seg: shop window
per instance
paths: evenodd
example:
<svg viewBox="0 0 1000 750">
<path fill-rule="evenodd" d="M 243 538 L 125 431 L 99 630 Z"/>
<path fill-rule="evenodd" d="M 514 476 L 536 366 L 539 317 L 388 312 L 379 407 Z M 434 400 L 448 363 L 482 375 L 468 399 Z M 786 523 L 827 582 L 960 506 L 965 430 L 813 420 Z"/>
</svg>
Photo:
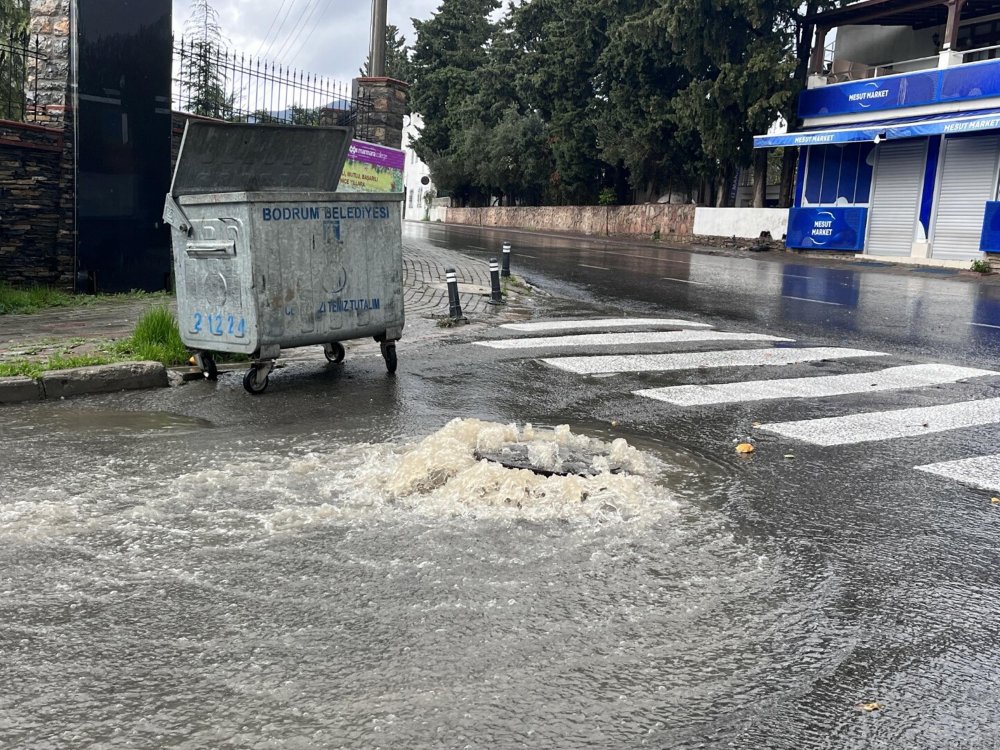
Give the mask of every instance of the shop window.
<svg viewBox="0 0 1000 750">
<path fill-rule="evenodd" d="M 874 159 L 874 143 L 849 143 L 820 146 L 812 146 L 808 149 L 803 200 L 803 205 L 846 205 L 867 204 L 869 200 Z"/>
</svg>

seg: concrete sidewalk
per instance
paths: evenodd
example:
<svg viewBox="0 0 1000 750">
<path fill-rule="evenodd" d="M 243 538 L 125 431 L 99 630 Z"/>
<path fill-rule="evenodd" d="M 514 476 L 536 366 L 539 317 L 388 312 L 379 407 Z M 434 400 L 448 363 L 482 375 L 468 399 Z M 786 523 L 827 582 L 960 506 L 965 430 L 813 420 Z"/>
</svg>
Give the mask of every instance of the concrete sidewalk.
<svg viewBox="0 0 1000 750">
<path fill-rule="evenodd" d="M 142 300 L 108 300 L 78 308 L 56 308 L 33 314 L 0 316 L 0 363 L 26 360 L 39 362 L 54 356 L 77 356 L 99 353 L 104 344 L 130 336 L 139 318 L 149 309 L 166 304 L 174 312 L 176 308 L 175 300 L 160 297 Z M 449 311 L 445 269 L 454 268 L 457 273 L 463 312 L 470 318 L 518 315 L 516 304 L 498 308 L 487 304 L 490 283 L 488 266 L 485 262 L 427 244 L 404 245 L 404 304 L 407 317 L 407 342 L 443 334 L 432 321 L 436 318 L 447 318 Z M 168 386 L 168 371 L 158 362 L 114 364 L 46 372 L 39 378 L 18 377 L 0 378 L 0 404 L 33 401 L 102 392 Z M 175 380 L 201 376 L 197 369 L 181 367 L 172 376 Z M 311 353 L 304 349 L 283 359 L 323 356 L 318 347 Z M 377 344 L 360 342 L 353 350 L 378 352 Z"/>
<path fill-rule="evenodd" d="M 39 362 L 53 355 L 76 356 L 97 353 L 102 344 L 129 336 L 140 318 L 150 308 L 165 304 L 163 299 L 111 301 L 75 308 L 55 308 L 32 314 L 0 316 L 0 362 L 26 359 Z M 444 269 L 454 267 L 458 275 L 463 312 L 468 315 L 484 314 L 489 308 L 486 302 L 489 291 L 489 271 L 486 263 L 455 252 L 427 245 L 408 244 L 404 246 L 404 302 L 407 318 L 448 316 L 448 302 Z M 167 305 L 174 311 L 176 304 L 171 300 Z"/>
</svg>

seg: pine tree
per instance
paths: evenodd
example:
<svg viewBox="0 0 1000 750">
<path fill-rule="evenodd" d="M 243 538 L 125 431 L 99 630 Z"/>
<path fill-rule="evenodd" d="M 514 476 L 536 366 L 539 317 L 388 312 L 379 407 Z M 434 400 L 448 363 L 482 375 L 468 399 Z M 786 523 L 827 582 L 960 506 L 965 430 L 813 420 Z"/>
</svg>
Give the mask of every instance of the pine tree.
<svg viewBox="0 0 1000 750">
<path fill-rule="evenodd" d="M 227 92 L 227 79 L 222 67 L 225 42 L 221 29 L 218 13 L 207 0 L 193 0 L 191 13 L 185 25 L 185 58 L 181 76 L 181 84 L 186 96 L 188 109 L 194 114 L 211 117 L 229 119 L 232 115 L 235 95 Z"/>
</svg>

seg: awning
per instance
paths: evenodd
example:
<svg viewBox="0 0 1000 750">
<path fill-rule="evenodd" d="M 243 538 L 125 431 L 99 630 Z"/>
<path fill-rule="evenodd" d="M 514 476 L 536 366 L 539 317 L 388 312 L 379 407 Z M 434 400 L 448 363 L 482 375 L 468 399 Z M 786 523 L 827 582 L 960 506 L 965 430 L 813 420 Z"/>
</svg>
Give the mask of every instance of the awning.
<svg viewBox="0 0 1000 750">
<path fill-rule="evenodd" d="M 854 142 L 890 140 L 942 134 L 953 134 L 1000 129 L 1000 109 L 987 109 L 953 113 L 949 113 L 910 118 L 900 118 L 857 123 L 847 126 L 808 129 L 797 132 L 777 135 L 754 136 L 754 148 L 772 148 L 786 146 L 799 146 Z"/>
</svg>

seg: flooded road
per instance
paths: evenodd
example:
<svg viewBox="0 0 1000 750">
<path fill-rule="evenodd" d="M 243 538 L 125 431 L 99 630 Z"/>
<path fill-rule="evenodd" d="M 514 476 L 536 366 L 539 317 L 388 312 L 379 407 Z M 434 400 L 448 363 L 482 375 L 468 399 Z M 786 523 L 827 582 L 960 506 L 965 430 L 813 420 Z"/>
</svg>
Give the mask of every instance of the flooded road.
<svg viewBox="0 0 1000 750">
<path fill-rule="evenodd" d="M 1000 612 L 996 546 L 1000 517 L 984 493 L 911 470 L 915 464 L 953 457 L 1000 440 L 996 424 L 925 440 L 833 448 L 755 437 L 757 453 L 741 457 L 732 450 L 758 420 L 829 415 L 832 403 L 669 410 L 631 393 L 666 380 L 646 373 L 585 379 L 522 356 L 470 345 L 494 329 L 480 324 L 401 351 L 398 375 L 387 379 L 380 357 L 349 355 L 343 368 L 328 367 L 320 354 L 277 371 L 265 397 L 248 397 L 235 374 L 165 390 L 3 408 L 0 426 L 0 748 L 876 748 L 997 748 L 995 704 L 1000 658 L 994 627 Z M 543 468 L 558 469 L 567 449 L 590 456 L 594 476 L 544 477 L 475 458 L 513 445 Z M 572 300 L 543 301 L 561 315 L 619 314 L 577 288 Z M 899 395 L 859 396 L 868 407 L 909 404 Z M 968 398 L 991 393 L 992 383 L 954 385 Z M 698 372 L 669 382 L 696 382 L 710 377 Z M 944 401 L 936 390 L 920 403 Z"/>
</svg>

